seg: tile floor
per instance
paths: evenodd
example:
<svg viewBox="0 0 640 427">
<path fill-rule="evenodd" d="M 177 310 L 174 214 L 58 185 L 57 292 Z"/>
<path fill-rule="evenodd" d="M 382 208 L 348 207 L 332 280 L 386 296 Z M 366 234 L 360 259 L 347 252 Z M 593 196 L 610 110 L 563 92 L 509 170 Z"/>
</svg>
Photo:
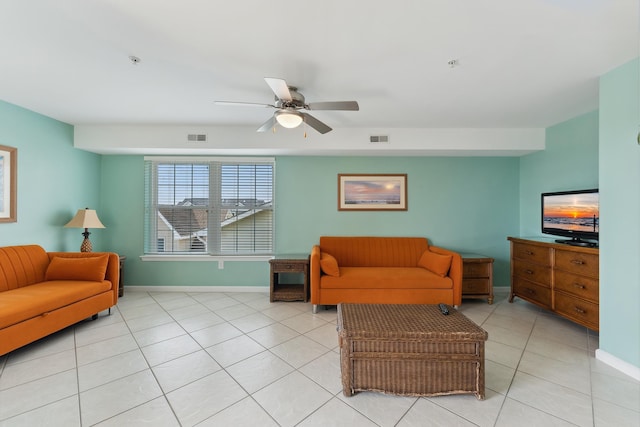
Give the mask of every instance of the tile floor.
<svg viewBox="0 0 640 427">
<path fill-rule="evenodd" d="M 510 304 L 502 292 L 492 306 L 483 301 L 465 301 L 459 309 L 490 333 L 486 348 L 486 400 L 478 401 L 472 394 L 429 398 L 402 397 L 366 392 L 345 399 L 341 390 L 335 307 L 312 314 L 310 304 L 291 302 L 270 303 L 266 293 L 165 293 L 128 291 L 109 316 L 103 312 L 97 321 L 85 321 L 0 358 L 0 426 L 246 426 L 636 426 L 640 426 L 640 383 L 594 359 L 598 335 L 519 300 Z"/>
</svg>

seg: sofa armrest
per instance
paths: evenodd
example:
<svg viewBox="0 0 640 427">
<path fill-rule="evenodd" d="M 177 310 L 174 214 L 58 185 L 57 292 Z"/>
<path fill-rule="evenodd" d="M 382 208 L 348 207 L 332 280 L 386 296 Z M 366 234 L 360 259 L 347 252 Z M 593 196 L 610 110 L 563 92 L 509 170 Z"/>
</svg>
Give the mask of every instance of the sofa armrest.
<svg viewBox="0 0 640 427">
<path fill-rule="evenodd" d="M 92 257 L 108 254 L 108 260 L 107 267 L 104 279 L 110 281 L 112 284 L 112 289 L 114 296 L 113 303 L 116 304 L 118 299 L 119 286 L 120 266 L 119 255 L 111 252 L 47 252 L 50 261 L 54 257 L 77 258 Z"/>
<path fill-rule="evenodd" d="M 448 276 L 453 280 L 453 297 L 454 305 L 459 306 L 462 302 L 462 256 L 458 253 L 441 247 L 429 246 L 429 250 L 436 253 L 444 255 L 452 255 L 452 261 Z"/>
<path fill-rule="evenodd" d="M 311 252 L 310 259 L 310 282 L 311 304 L 319 304 L 319 299 L 321 270 L 320 263 L 321 251 L 319 245 L 314 245 Z"/>
</svg>

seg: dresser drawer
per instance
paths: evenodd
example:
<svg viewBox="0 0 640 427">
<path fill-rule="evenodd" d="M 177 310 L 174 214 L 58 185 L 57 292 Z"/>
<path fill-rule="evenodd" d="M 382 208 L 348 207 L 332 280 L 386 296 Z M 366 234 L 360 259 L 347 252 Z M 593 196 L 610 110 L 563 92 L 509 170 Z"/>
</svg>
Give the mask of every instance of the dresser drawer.
<svg viewBox="0 0 640 427">
<path fill-rule="evenodd" d="M 520 277 L 526 280 L 535 282 L 540 285 L 550 288 L 551 271 L 549 267 L 513 259 L 513 263 L 512 267 L 514 276 Z"/>
<path fill-rule="evenodd" d="M 565 271 L 587 276 L 595 277 L 599 277 L 599 259 L 598 255 L 562 250 L 555 250 L 555 268 Z"/>
<path fill-rule="evenodd" d="M 570 295 L 559 292 L 555 293 L 554 310 L 558 313 L 579 323 L 590 328 L 597 330 L 599 329 L 599 305 L 594 303 L 585 301 Z"/>
<path fill-rule="evenodd" d="M 463 278 L 462 283 L 462 294 L 486 294 L 490 292 L 490 282 L 489 278 Z"/>
<path fill-rule="evenodd" d="M 513 257 L 535 263 L 550 266 L 551 264 L 551 249 L 539 246 L 519 243 L 512 243 Z"/>
<path fill-rule="evenodd" d="M 486 262 L 480 263 L 471 262 L 463 261 L 463 277 L 471 278 L 478 277 L 490 277 L 492 267 L 491 263 Z"/>
<path fill-rule="evenodd" d="M 305 272 L 306 267 L 304 264 L 296 263 L 278 263 L 272 265 L 272 271 L 275 273 L 298 272 Z"/>
<path fill-rule="evenodd" d="M 512 289 L 512 293 L 528 301 L 536 303 L 545 307 L 546 308 L 551 308 L 551 289 L 546 287 L 540 286 L 519 277 L 513 277 Z"/>
<path fill-rule="evenodd" d="M 554 289 L 558 290 L 595 302 L 599 302 L 599 280 L 594 278 L 578 275 L 558 270 L 555 271 L 554 284 Z"/>
</svg>

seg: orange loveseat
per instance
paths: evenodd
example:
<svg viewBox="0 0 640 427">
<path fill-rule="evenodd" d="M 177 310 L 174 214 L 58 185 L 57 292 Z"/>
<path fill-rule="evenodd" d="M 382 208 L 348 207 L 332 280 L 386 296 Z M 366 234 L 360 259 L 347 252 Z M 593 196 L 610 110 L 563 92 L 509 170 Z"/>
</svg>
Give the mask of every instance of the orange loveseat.
<svg viewBox="0 0 640 427">
<path fill-rule="evenodd" d="M 47 252 L 39 245 L 0 247 L 0 355 L 4 354 L 87 318 L 91 316 L 95 318 L 100 311 L 109 309 L 117 303 L 119 279 L 119 256 L 113 253 Z"/>
<path fill-rule="evenodd" d="M 445 249 L 428 245 L 427 239 L 422 237 L 361 237 L 321 236 L 318 245 L 313 246 L 310 259 L 310 278 L 311 300 L 314 314 L 319 305 L 335 305 L 342 303 L 436 304 L 441 303 L 456 306 L 461 305 L 462 293 L 462 259 L 458 253 Z"/>
</svg>

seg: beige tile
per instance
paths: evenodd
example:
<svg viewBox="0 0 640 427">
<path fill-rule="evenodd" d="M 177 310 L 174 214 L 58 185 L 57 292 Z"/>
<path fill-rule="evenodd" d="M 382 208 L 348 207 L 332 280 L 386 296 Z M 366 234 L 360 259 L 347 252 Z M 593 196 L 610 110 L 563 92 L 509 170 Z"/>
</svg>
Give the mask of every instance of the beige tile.
<svg viewBox="0 0 640 427">
<path fill-rule="evenodd" d="M 222 369 L 218 363 L 204 350 L 200 350 L 153 367 L 152 370 L 164 392 L 167 393 L 185 385 L 209 375 Z"/>
<path fill-rule="evenodd" d="M 5 367 L 0 378 L 0 390 L 4 390 L 9 388 L 75 368 L 76 364 L 75 351 L 72 349 L 52 354 L 36 359 L 29 360 L 21 363 L 12 364 Z"/>
<path fill-rule="evenodd" d="M 340 427 L 344 426 L 355 427 L 376 427 L 376 424 L 354 409 L 343 402 L 336 398 L 332 398 L 330 401 L 312 413 L 296 426 L 305 427 L 313 427 L 317 426 L 330 427 Z"/>
<path fill-rule="evenodd" d="M 198 427 L 204 427 L 241 426 L 278 427 L 278 425 L 251 397 L 247 397 L 208 418 L 198 425 Z"/>
<path fill-rule="evenodd" d="M 588 394 L 581 393 L 554 383 L 540 379 L 525 373 L 517 372 L 508 394 L 508 397 L 546 413 L 580 426 L 593 426 L 591 398 Z"/>
<path fill-rule="evenodd" d="M 332 395 L 312 381 L 298 372 L 292 372 L 292 373 L 253 394 L 254 399 L 283 427 L 294 426 L 331 399 Z"/>
<path fill-rule="evenodd" d="M 80 393 L 82 392 L 104 384 L 133 374 L 148 369 L 148 365 L 142 353 L 138 348 L 129 352 L 119 354 L 106 359 L 102 359 L 96 362 L 84 365 L 78 368 L 78 381 Z"/>
<path fill-rule="evenodd" d="M 80 397 L 81 417 L 83 425 L 92 425 L 102 421 L 161 396 L 162 392 L 150 370 L 145 370 L 135 374 L 116 380 L 80 393 Z"/>
<path fill-rule="evenodd" d="M 439 406 L 427 399 L 419 399 L 401 420 L 396 427 L 475 427 L 475 424 L 452 412 L 444 408 Z"/>
<path fill-rule="evenodd" d="M 248 358 L 261 352 L 265 351 L 265 348 L 249 337 L 245 335 L 242 335 L 207 348 L 206 350 L 221 366 L 226 367 Z"/>
<path fill-rule="evenodd" d="M 124 412 L 97 424 L 96 427 L 137 427 L 141 426 L 158 427 L 179 427 L 180 425 L 168 403 L 164 397 L 160 397 Z"/>
<path fill-rule="evenodd" d="M 254 393 L 259 390 L 293 371 L 295 369 L 269 351 L 265 351 L 233 365 L 226 369 L 229 374 L 246 390 L 250 393 Z"/>
<path fill-rule="evenodd" d="M 219 371 L 212 374 L 171 392 L 166 395 L 170 404 L 182 425 L 194 425 L 206 419 L 246 397 L 247 393 L 224 371 Z"/>
<path fill-rule="evenodd" d="M 359 412 L 366 415 L 369 419 L 380 426 L 387 427 L 395 426 L 415 403 L 419 399 L 416 397 L 410 397 L 398 396 L 374 392 L 359 392 L 347 398 L 341 393 L 336 396 L 342 401 Z"/>
<path fill-rule="evenodd" d="M 576 425 L 561 419 L 537 409 L 519 402 L 508 397 L 505 401 L 495 426 L 500 427 L 525 426 L 556 427 L 571 427 Z"/>
</svg>

